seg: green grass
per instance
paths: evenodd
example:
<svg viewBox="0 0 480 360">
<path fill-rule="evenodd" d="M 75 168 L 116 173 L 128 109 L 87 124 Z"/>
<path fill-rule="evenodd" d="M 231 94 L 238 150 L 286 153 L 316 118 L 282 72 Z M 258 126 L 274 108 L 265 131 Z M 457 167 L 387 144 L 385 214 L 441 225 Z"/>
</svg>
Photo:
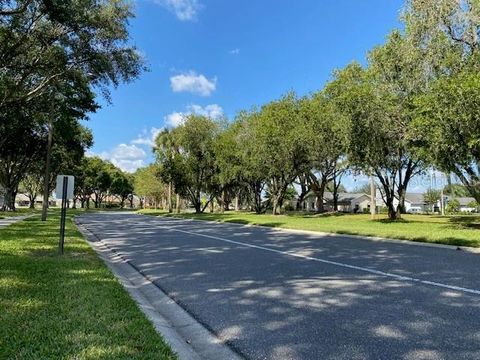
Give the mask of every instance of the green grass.
<svg viewBox="0 0 480 360">
<path fill-rule="evenodd" d="M 71 218 L 75 211 L 70 210 L 67 222 L 65 250 L 65 256 L 58 255 L 58 230 L 59 218 L 58 211 L 51 213 L 47 222 L 41 222 L 38 215 L 1 229 L 0 236 L 0 359 L 177 359 L 172 352 L 128 294 L 83 238 L 74 225 Z"/>
<path fill-rule="evenodd" d="M 370 220 L 370 215 L 358 214 L 331 214 L 315 215 L 311 214 L 269 215 L 259 215 L 251 213 L 235 212 L 230 212 L 223 214 L 214 213 L 196 214 L 189 213 L 177 214 L 167 214 L 163 212 L 147 211 L 143 210 L 139 212 L 151 215 L 174 216 L 204 220 L 208 220 L 286 228 L 345 234 L 374 236 L 423 242 L 428 242 L 461 246 L 480 247 L 480 216 L 467 215 L 463 216 L 407 215 L 400 221 L 390 221 L 383 215 L 377 215 L 376 220 Z"/>
</svg>

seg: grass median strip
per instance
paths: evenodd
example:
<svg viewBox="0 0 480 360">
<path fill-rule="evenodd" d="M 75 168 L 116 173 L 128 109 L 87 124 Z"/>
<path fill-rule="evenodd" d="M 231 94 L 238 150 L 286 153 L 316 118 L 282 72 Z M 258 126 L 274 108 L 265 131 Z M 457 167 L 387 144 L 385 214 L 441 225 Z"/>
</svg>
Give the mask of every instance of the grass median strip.
<svg viewBox="0 0 480 360">
<path fill-rule="evenodd" d="M 376 220 L 371 220 L 369 214 L 324 214 L 320 215 L 308 214 L 297 214 L 279 215 L 257 214 L 242 212 L 210 213 L 198 214 L 191 213 L 171 214 L 161 211 L 150 210 L 146 209 L 138 212 L 149 215 L 172 216 L 194 219 L 257 225 L 292 229 L 356 235 L 373 236 L 396 239 L 461 246 L 480 247 L 480 216 L 468 215 L 449 216 L 425 215 L 404 215 L 403 220 L 389 221 L 385 215 L 377 215 Z"/>
<path fill-rule="evenodd" d="M 58 212 L 51 213 L 47 222 L 42 222 L 35 216 L 1 229 L 0 236 L 0 359 L 177 359 L 170 348 L 156 332 L 154 328 L 113 275 L 93 251 L 72 222 L 74 211 L 70 211 L 67 221 L 65 252 L 63 257 L 58 255 L 58 232 L 59 216 Z"/>
</svg>

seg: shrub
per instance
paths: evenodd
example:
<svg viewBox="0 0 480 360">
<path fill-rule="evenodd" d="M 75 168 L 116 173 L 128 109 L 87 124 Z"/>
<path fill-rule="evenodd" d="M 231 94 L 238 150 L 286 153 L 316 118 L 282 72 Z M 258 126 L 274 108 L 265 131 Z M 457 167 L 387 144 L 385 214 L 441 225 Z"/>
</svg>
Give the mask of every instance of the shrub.
<svg viewBox="0 0 480 360">
<path fill-rule="evenodd" d="M 449 201 L 446 207 L 446 211 L 449 213 L 458 213 L 460 210 L 460 204 L 458 200 L 457 199 L 453 199 Z"/>
</svg>

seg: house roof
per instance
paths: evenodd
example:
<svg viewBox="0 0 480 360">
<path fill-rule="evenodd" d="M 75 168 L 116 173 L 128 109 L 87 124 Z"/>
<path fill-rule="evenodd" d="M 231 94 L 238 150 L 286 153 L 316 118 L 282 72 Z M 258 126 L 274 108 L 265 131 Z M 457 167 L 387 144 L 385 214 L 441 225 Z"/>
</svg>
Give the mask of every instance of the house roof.
<svg viewBox="0 0 480 360">
<path fill-rule="evenodd" d="M 475 201 L 476 200 L 472 197 L 456 197 L 458 198 L 454 198 L 459 202 L 460 206 L 467 206 L 471 203 Z"/>
<path fill-rule="evenodd" d="M 363 196 L 365 196 L 369 197 L 370 196 L 364 193 L 350 193 L 340 192 L 342 193 L 338 193 L 338 201 L 347 203 L 346 202 L 350 203 L 355 200 Z M 328 201 L 333 201 L 333 193 L 331 192 L 325 192 L 324 195 L 324 199 Z"/>
<path fill-rule="evenodd" d="M 423 204 L 424 202 L 424 197 L 422 193 L 406 193 L 405 196 L 405 200 L 413 204 Z"/>
<path fill-rule="evenodd" d="M 341 203 L 350 203 L 363 196 L 365 196 L 369 198 L 369 195 L 364 193 L 349 193 L 341 192 L 339 193 L 338 194 L 338 202 Z M 324 191 L 324 200 L 328 202 L 334 201 L 333 200 L 333 193 L 331 192 L 326 191 L 325 193 Z M 305 199 L 307 199 L 316 198 L 316 194 L 312 191 L 311 191 L 306 195 Z"/>
</svg>

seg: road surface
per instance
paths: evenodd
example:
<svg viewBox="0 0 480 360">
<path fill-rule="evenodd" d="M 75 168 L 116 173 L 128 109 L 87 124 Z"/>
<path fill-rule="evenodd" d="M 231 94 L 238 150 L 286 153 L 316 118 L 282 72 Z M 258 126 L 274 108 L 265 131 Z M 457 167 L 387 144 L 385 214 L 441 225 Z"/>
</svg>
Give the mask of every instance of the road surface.
<svg viewBox="0 0 480 360">
<path fill-rule="evenodd" d="M 246 359 L 388 359 L 480 359 L 480 255 L 448 249 L 369 240 L 351 237 L 301 234 L 266 228 L 136 215 L 129 213 L 112 212 L 83 215 L 79 221 L 111 248 L 121 254 L 180 305 Z"/>
</svg>

